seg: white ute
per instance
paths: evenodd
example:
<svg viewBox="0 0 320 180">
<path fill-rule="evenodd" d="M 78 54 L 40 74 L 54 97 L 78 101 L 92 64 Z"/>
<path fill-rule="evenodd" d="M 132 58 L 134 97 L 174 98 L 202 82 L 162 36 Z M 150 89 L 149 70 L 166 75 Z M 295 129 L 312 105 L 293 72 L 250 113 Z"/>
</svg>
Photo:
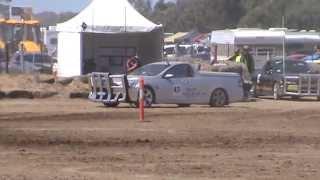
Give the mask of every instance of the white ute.
<svg viewBox="0 0 320 180">
<path fill-rule="evenodd" d="M 221 107 L 227 105 L 232 102 L 241 101 L 243 98 L 243 93 L 242 80 L 239 74 L 233 73 L 200 72 L 192 65 L 188 63 L 174 62 L 159 62 L 146 65 L 137 69 L 128 75 L 111 75 L 107 73 L 92 73 L 90 82 L 92 91 L 90 92 L 89 99 L 96 102 L 101 102 L 108 106 L 117 106 L 120 102 L 124 102 L 137 104 L 138 100 L 139 84 L 139 79 L 142 75 L 145 81 L 144 98 L 146 107 L 150 107 L 154 104 L 176 104 L 182 107 L 186 107 L 192 104 L 209 105 L 212 107 Z"/>
</svg>

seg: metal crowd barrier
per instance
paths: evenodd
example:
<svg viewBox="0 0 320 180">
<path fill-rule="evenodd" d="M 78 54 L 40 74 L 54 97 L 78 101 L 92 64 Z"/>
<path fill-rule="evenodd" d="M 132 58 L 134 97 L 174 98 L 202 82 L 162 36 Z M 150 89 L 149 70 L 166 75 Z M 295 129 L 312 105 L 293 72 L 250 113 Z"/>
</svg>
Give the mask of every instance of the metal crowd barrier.
<svg viewBox="0 0 320 180">
<path fill-rule="evenodd" d="M 111 75 L 108 73 L 103 73 L 93 72 L 90 78 L 91 91 L 89 95 L 89 99 L 96 102 L 111 103 L 119 102 L 123 102 L 127 100 L 128 91 L 128 87 L 127 76 L 125 75 Z"/>
<path fill-rule="evenodd" d="M 320 74 L 299 74 L 297 80 L 297 91 L 289 91 L 287 87 L 291 84 L 289 79 L 291 79 L 294 77 L 292 76 L 285 76 L 284 81 L 284 93 L 287 95 L 307 96 L 320 96 Z"/>
</svg>

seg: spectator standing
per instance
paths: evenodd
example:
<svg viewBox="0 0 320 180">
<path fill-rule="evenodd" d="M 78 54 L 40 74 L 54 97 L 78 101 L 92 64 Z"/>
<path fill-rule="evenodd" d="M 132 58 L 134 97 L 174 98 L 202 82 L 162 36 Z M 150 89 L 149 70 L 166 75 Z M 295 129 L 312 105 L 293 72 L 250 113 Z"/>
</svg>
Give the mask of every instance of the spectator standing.
<svg viewBox="0 0 320 180">
<path fill-rule="evenodd" d="M 229 58 L 229 60 L 234 61 L 239 64 L 243 64 L 245 68 L 245 71 L 246 71 L 250 74 L 247 75 L 250 77 L 246 77 L 246 73 L 247 72 L 242 71 L 242 75 L 244 82 L 243 88 L 244 92 L 244 97 L 247 98 L 249 97 L 249 93 L 252 86 L 252 83 L 251 78 L 255 70 L 255 63 L 253 58 L 249 51 L 249 47 L 247 46 L 245 46 L 239 50 L 237 50 L 233 56 Z"/>
<path fill-rule="evenodd" d="M 127 71 L 128 73 L 133 71 L 134 70 L 139 67 L 139 59 L 137 55 L 133 57 L 132 57 L 127 60 Z"/>
<path fill-rule="evenodd" d="M 54 60 L 53 64 L 52 65 L 52 72 L 54 79 L 55 83 L 57 81 L 58 71 L 58 65 L 57 60 Z"/>
</svg>

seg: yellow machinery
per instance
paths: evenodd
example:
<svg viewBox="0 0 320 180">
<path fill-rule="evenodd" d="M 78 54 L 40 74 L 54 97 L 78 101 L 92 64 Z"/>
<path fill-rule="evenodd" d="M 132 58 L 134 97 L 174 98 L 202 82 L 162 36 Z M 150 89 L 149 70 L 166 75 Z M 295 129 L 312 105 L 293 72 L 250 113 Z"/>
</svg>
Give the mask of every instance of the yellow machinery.
<svg viewBox="0 0 320 180">
<path fill-rule="evenodd" d="M 10 42 L 11 46 L 11 52 L 14 52 L 22 49 L 24 53 L 41 53 L 42 48 L 43 46 L 40 40 L 41 36 L 40 29 L 40 25 L 39 21 L 33 20 L 20 20 L 10 19 L 4 21 L 3 24 L 5 31 L 6 36 L 6 40 Z"/>
<path fill-rule="evenodd" d="M 4 24 L 2 24 L 6 21 L 4 19 L 0 19 L 0 51 L 3 50 L 4 50 L 5 46 L 5 35 L 4 32 L 5 34 L 4 28 Z"/>
</svg>

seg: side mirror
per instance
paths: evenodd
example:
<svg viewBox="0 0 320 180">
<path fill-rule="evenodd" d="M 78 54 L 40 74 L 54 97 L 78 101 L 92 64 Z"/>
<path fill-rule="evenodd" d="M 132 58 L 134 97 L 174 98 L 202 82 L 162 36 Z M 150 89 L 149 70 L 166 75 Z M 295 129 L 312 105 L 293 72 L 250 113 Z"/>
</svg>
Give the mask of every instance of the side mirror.
<svg viewBox="0 0 320 180">
<path fill-rule="evenodd" d="M 164 79 L 170 79 L 174 77 L 174 75 L 172 74 L 165 74 L 164 77 Z"/>
<path fill-rule="evenodd" d="M 258 85 L 259 84 L 261 83 L 261 78 L 262 74 L 260 72 L 257 76 L 257 81 L 256 79 Z"/>
</svg>

